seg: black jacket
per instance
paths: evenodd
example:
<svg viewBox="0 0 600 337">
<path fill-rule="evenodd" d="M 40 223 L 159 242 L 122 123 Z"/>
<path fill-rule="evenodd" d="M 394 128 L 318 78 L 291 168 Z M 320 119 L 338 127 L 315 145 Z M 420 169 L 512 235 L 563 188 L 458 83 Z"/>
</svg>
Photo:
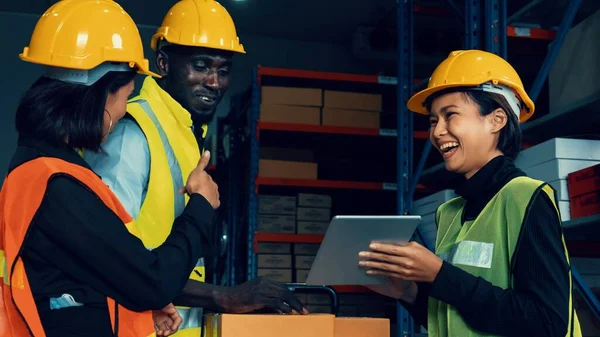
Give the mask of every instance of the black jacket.
<svg viewBox="0 0 600 337">
<path fill-rule="evenodd" d="M 24 242 L 22 257 L 35 301 L 47 336 L 113 336 L 109 318 L 106 297 L 110 297 L 130 310 L 139 311 L 161 308 L 173 301 L 183 288 L 199 257 L 203 255 L 208 244 L 205 230 L 210 227 L 214 211 L 206 199 L 198 194 L 193 194 L 183 213 L 175 221 L 171 233 L 163 245 L 151 251 L 145 248 L 141 241 L 129 233 L 122 222 L 92 191 L 72 177 L 60 174 L 49 181 L 46 193 L 34 218 Z M 30 137 L 21 136 L 14 156 L 10 164 L 9 172 L 23 163 L 42 156 L 58 158 L 90 169 L 84 160 L 72 149 L 55 147 Z M 81 306 L 50 310 L 50 299 L 61 297 L 65 293 Z"/>
</svg>

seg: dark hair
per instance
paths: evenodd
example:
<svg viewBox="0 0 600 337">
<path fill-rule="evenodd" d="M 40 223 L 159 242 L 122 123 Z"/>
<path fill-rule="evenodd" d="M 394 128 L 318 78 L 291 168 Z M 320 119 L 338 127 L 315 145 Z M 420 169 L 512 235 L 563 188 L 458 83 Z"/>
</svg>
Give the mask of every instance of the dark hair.
<svg viewBox="0 0 600 337">
<path fill-rule="evenodd" d="M 521 147 L 522 134 L 517 116 L 513 111 L 505 97 L 499 94 L 480 91 L 474 91 L 457 88 L 452 88 L 447 90 L 443 90 L 429 97 L 425 102 L 425 106 L 428 111 L 431 111 L 431 107 L 433 100 L 445 94 L 456 92 L 462 93 L 467 100 L 473 102 L 478 106 L 480 114 L 484 116 L 488 115 L 499 108 L 503 109 L 506 113 L 508 119 L 506 124 L 500 133 L 497 148 L 507 157 L 514 160 L 519 154 Z"/>
<path fill-rule="evenodd" d="M 131 82 L 135 76 L 136 72 L 109 72 L 91 86 L 70 83 L 41 76 L 29 89 L 23 97 L 17 109 L 16 116 L 16 128 L 19 133 L 32 136 L 58 147 L 69 147 L 77 149 L 99 150 L 104 134 L 103 130 L 104 112 L 106 101 L 109 93 L 115 93 L 121 88 Z M 65 142 L 68 137 L 68 144 Z"/>
</svg>

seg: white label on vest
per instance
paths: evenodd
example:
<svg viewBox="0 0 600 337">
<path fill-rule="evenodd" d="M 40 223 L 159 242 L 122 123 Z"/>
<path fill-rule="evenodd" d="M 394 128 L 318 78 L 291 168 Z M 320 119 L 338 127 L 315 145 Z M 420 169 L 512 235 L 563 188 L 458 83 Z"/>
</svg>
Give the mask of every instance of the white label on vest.
<svg viewBox="0 0 600 337">
<path fill-rule="evenodd" d="M 440 258 L 450 263 L 483 268 L 491 268 L 494 244 L 492 243 L 469 241 L 462 241 L 453 246 L 450 252 L 438 254 Z"/>
</svg>

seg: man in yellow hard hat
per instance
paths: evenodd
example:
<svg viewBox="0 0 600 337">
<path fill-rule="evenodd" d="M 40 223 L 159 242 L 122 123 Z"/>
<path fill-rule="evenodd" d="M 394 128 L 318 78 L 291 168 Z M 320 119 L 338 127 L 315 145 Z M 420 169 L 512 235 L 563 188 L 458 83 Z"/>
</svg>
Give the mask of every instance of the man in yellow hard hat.
<svg viewBox="0 0 600 337">
<path fill-rule="evenodd" d="M 243 46 L 239 43 L 234 22 L 223 6 L 213 0 L 181 0 L 172 7 L 165 17 L 161 26 L 152 37 L 151 46 L 156 52 L 156 65 L 162 78 L 157 81 L 150 77 L 146 78 L 138 96 L 130 100 L 127 108 L 128 114 L 115 128 L 99 153 L 85 153 L 85 159 L 112 189 L 135 220 L 143 242 L 149 250 L 161 245 L 169 234 L 174 218 L 180 215 L 189 198 L 179 191 L 190 172 L 198 163 L 209 123 L 214 116 L 218 104 L 229 86 L 232 59 L 235 53 L 245 53 Z M 183 319 L 178 336 L 199 336 L 202 325 L 203 309 L 219 312 L 242 313 L 268 308 L 287 313 L 305 311 L 300 301 L 282 284 L 263 278 L 255 279 L 234 287 L 222 287 L 205 283 L 204 260 L 200 259 L 181 294 L 175 302 Z"/>
</svg>

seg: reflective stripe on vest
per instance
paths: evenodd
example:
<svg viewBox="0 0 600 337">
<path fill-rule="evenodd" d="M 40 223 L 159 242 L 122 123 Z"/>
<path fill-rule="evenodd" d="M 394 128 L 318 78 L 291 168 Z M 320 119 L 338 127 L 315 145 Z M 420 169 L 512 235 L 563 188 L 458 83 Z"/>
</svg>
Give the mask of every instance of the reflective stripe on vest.
<svg viewBox="0 0 600 337">
<path fill-rule="evenodd" d="M 135 229 L 132 225 L 132 219 L 116 197 L 97 175 L 88 169 L 56 158 L 42 157 L 25 163 L 16 168 L 6 177 L 0 193 L 0 247 L 4 261 L 1 268 L 3 272 L 2 295 L 0 299 L 0 337 L 45 336 L 38 312 L 31 290 L 23 262 L 20 256 L 22 247 L 31 222 L 39 207 L 45 194 L 48 182 L 55 174 L 66 174 L 77 180 L 93 191 L 100 200 L 120 218 L 131 233 L 136 235 Z M 129 337 L 150 336 L 154 334 L 153 320 L 151 311 L 141 313 L 130 311 L 119 305 L 112 299 L 107 297 L 109 315 L 113 329 L 121 337 Z"/>
<path fill-rule="evenodd" d="M 436 214 L 436 221 L 438 228 L 435 251 L 438 256 L 473 275 L 480 277 L 503 289 L 513 289 L 513 278 L 512 269 L 514 252 L 521 232 L 521 227 L 529 209 L 529 205 L 539 193 L 546 193 L 552 200 L 560 219 L 560 215 L 555 200 L 555 194 L 551 187 L 543 182 L 526 177 L 517 177 L 504 186 L 490 201 L 475 220 L 462 223 L 462 215 L 466 202 L 462 197 L 455 198 L 441 205 Z M 433 298 L 429 298 L 428 309 L 428 336 L 433 337 L 463 336 L 468 337 L 492 336 L 475 330 L 470 327 L 454 307 Z M 569 286 L 570 290 L 568 327 L 566 336 L 582 337 L 578 319 L 573 306 L 573 291 L 571 274 L 569 269 Z M 570 264 L 569 256 L 563 236 L 563 246 L 567 262 Z"/>
<path fill-rule="evenodd" d="M 147 139 L 151 158 L 150 162 L 151 166 L 147 192 L 138 216 L 136 220 L 137 226 L 142 234 L 142 240 L 147 247 L 152 248 L 163 243 L 170 231 L 175 217 L 182 213 L 188 199 L 186 195 L 179 194 L 179 188 L 185 186 L 184 179 L 184 171 L 173 147 L 159 117 L 153 110 L 149 102 L 144 99 L 136 99 L 129 102 L 128 107 L 128 112 L 137 122 Z M 178 306 L 177 309 L 183 319 L 178 332 L 172 336 L 176 337 L 198 337 L 201 333 L 201 328 L 204 324 L 203 309 Z M 189 279 L 205 282 L 205 271 L 204 260 L 200 257 Z M 171 177 L 170 182 L 166 183 L 165 178 L 167 174 Z M 173 194 L 173 201 L 168 200 L 171 190 Z M 172 205 L 173 209 L 165 209 L 168 204 Z M 185 145 L 197 147 L 197 143 Z M 185 144 L 173 144 L 178 147 Z M 149 233 L 152 227 L 153 232 Z"/>
</svg>

